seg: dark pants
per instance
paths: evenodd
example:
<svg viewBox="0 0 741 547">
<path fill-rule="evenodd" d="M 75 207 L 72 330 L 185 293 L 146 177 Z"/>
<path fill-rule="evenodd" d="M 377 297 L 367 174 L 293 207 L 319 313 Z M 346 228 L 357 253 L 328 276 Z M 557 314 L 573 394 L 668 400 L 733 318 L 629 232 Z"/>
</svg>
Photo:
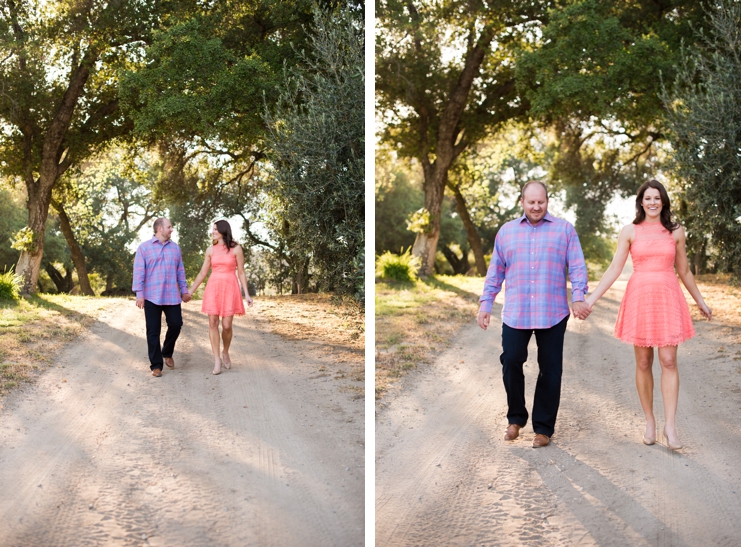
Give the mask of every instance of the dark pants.
<svg viewBox="0 0 741 547">
<path fill-rule="evenodd" d="M 171 358 L 173 354 L 175 343 L 180 333 L 183 322 L 181 308 L 181 304 L 173 305 L 157 305 L 145 299 L 144 306 L 148 350 L 151 370 L 163 368 L 163 357 Z M 164 344 L 160 346 L 161 324 L 161 320 L 163 311 L 166 319 L 167 329 Z"/>
<path fill-rule="evenodd" d="M 503 368 L 503 379 L 508 401 L 508 423 L 524 426 L 528 419 L 528 412 L 525 405 L 525 385 L 523 366 L 528 357 L 527 346 L 534 331 L 538 348 L 538 357 L 539 373 L 536 385 L 532 416 L 533 431 L 549 436 L 553 434 L 559 406 L 563 360 L 563 346 L 565 332 L 569 316 L 566 316 L 562 321 L 550 328 L 544 329 L 514 329 L 503 323 L 502 338 L 503 352 L 500 357 Z"/>
</svg>

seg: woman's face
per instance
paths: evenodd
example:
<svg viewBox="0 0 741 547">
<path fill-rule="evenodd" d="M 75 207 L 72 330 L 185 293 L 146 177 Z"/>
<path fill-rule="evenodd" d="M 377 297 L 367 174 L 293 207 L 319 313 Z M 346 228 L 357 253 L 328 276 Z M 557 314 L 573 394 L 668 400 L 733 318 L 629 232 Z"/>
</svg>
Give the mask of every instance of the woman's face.
<svg viewBox="0 0 741 547">
<path fill-rule="evenodd" d="M 660 216 L 660 213 L 663 207 L 659 190 L 654 188 L 648 188 L 644 193 L 642 201 L 642 206 L 648 220 L 658 220 Z"/>
<path fill-rule="evenodd" d="M 211 235 L 213 240 L 218 240 L 222 238 L 222 236 L 218 230 L 216 225 L 215 223 L 212 227 Z"/>
</svg>

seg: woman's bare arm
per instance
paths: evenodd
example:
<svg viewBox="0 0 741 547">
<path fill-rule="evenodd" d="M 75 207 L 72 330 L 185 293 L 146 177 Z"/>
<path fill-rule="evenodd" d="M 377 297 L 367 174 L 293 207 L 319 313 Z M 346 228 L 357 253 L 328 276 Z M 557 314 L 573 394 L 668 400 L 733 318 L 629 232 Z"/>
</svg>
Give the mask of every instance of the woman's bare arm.
<svg viewBox="0 0 741 547">
<path fill-rule="evenodd" d="M 208 274 L 211 266 L 211 259 L 212 247 L 208 247 L 205 254 L 204 261 L 203 265 L 199 273 L 190 288 L 189 292 L 192 296 L 203 281 Z"/>
<path fill-rule="evenodd" d="M 586 302 L 591 308 L 596 302 L 614 283 L 620 275 L 627 260 L 631 243 L 635 235 L 635 228 L 632 223 L 623 227 L 619 235 L 617 248 L 610 265 L 603 275 L 596 289 L 587 297 Z"/>
<path fill-rule="evenodd" d="M 712 319 L 712 312 L 705 302 L 697 286 L 692 273 L 690 270 L 686 252 L 686 235 L 684 230 L 681 226 L 672 233 L 676 244 L 675 267 L 678 274 L 684 285 L 697 304 L 703 316 L 710 320 Z"/>
</svg>

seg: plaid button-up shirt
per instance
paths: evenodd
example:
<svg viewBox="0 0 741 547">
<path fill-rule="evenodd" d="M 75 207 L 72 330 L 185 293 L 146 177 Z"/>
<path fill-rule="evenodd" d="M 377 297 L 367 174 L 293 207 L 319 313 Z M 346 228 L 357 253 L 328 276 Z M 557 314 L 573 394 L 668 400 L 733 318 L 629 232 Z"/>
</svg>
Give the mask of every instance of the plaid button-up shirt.
<svg viewBox="0 0 741 547">
<path fill-rule="evenodd" d="M 135 256 L 132 289 L 136 294 L 137 298 L 142 298 L 158 305 L 175 305 L 181 303 L 181 294 L 187 293 L 188 289 L 180 247 L 169 239 L 162 244 L 157 237 L 153 235 L 152 239 L 141 243 L 138 248 Z"/>
<path fill-rule="evenodd" d="M 583 301 L 588 289 L 586 267 L 583 254 L 576 231 L 571 223 L 547 214 L 534 227 L 525 215 L 502 226 L 497 235 L 491 260 L 480 299 L 480 311 L 491 313 L 493 303 L 505 280 L 505 301 L 502 313 L 502 321 L 511 328 L 524 329 L 540 329 L 553 327 L 571 313 L 567 302 L 566 279 L 567 271 L 572 284 L 572 301 Z"/>
</svg>

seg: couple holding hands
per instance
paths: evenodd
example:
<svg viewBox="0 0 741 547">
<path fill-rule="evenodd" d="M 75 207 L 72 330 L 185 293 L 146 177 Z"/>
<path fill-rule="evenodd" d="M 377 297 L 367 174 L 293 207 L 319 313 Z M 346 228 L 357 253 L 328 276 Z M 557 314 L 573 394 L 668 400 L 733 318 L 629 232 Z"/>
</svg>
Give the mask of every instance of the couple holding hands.
<svg viewBox="0 0 741 547">
<path fill-rule="evenodd" d="M 140 244 L 135 257 L 132 289 L 136 294 L 136 306 L 145 312 L 146 330 L 150 367 L 153 376 L 158 377 L 162 375 L 163 364 L 172 369 L 175 365 L 173 358 L 175 344 L 183 324 L 181 302 L 187 303 L 211 270 L 211 274 L 203 296 L 201 311 L 209 316 L 209 336 L 214 359 L 213 374 L 220 375 L 222 366 L 227 369 L 232 368 L 229 352 L 233 332 L 232 323 L 233 315 L 244 315 L 245 311 L 242 299 L 241 285 L 248 307 L 254 304 L 249 294 L 244 268 L 244 255 L 242 249 L 233 239 L 229 223 L 222 219 L 213 224 L 211 234 L 213 244 L 206 251 L 203 266 L 190 288 L 188 289 L 180 247 L 170 239 L 174 228 L 167 218 L 157 218 L 153 224 L 154 235 L 151 239 Z M 168 326 L 164 343 L 160 345 L 161 321 L 163 312 Z M 221 334 L 218 328 L 221 318 Z"/>
<path fill-rule="evenodd" d="M 520 201 L 525 215 L 505 224 L 498 232 L 480 303 L 478 325 L 487 330 L 494 300 L 506 278 L 506 297 L 502 313 L 503 379 L 508 401 L 508 425 L 503 439 L 514 441 L 529 418 L 525 404 L 523 365 L 527 358 L 527 347 L 533 332 L 537 340 L 539 373 L 536 385 L 532 414 L 535 448 L 548 445 L 553 434 L 560 400 L 564 335 L 570 313 L 566 293 L 566 271 L 571 281 L 573 314 L 580 319 L 586 319 L 599 299 L 619 277 L 630 252 L 634 269 L 620 306 L 614 331 L 615 337 L 634 346 L 637 390 L 646 421 L 643 442 L 648 445 L 656 443 L 656 422 L 653 412 L 653 348 L 657 346 L 661 372 L 661 388 L 664 410 L 664 434 L 668 448 L 674 450 L 682 448 L 675 422 L 679 389 L 676 346 L 695 335 L 687 304 L 675 274 L 675 270 L 705 317 L 710 320 L 713 314 L 701 296 L 688 265 L 683 228 L 672 219 L 668 194 L 660 182 L 650 179 L 639 188 L 636 198 L 636 216 L 632 223 L 622 228 L 613 260 L 593 293 L 587 296 L 587 271 L 579 240 L 573 225 L 547 213 L 548 197 L 546 186 L 538 180 L 524 184 Z"/>
</svg>

